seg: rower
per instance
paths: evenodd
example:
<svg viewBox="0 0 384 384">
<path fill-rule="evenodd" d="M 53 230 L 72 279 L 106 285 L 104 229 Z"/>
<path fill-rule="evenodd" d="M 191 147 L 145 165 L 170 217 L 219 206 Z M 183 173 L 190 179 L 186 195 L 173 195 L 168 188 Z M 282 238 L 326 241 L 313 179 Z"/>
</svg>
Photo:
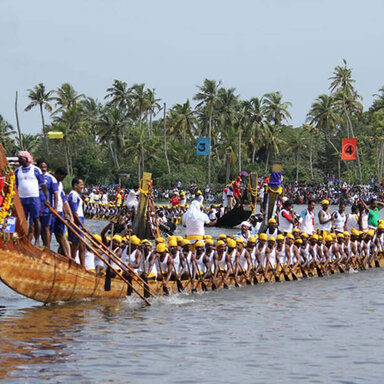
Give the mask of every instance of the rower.
<svg viewBox="0 0 384 384">
<path fill-rule="evenodd" d="M 227 271 L 226 278 L 228 278 L 230 274 L 230 273 L 234 273 L 235 269 L 235 262 L 238 252 L 236 245 L 236 241 L 235 240 L 231 238 L 227 238 L 227 251 L 230 262 L 230 266 L 229 270 L 227 267 Z"/>
<path fill-rule="evenodd" d="M 192 282 L 194 282 L 195 278 L 198 277 L 204 277 L 204 276 L 209 270 L 210 265 L 209 264 L 209 259 L 207 255 L 205 253 L 204 245 L 203 241 L 197 241 L 194 245 L 195 249 L 195 253 L 192 254 L 192 260 L 191 258 L 192 264 Z"/>
<path fill-rule="evenodd" d="M 256 273 L 258 273 L 261 271 L 263 272 L 265 277 L 265 266 L 266 264 L 265 255 L 267 248 L 267 242 L 268 238 L 266 234 L 264 233 L 263 233 L 259 235 L 259 239 L 258 243 L 256 247 L 256 254 L 257 264 Z"/>
<path fill-rule="evenodd" d="M 187 239 L 183 239 L 182 244 L 181 242 L 182 248 L 181 254 L 180 252 L 181 258 L 181 264 L 180 275 L 181 279 L 182 279 L 186 280 L 190 278 L 192 273 L 192 259 L 191 242 Z"/>
<path fill-rule="evenodd" d="M 248 240 L 246 247 L 247 250 L 250 255 L 251 259 L 252 268 L 256 268 L 255 267 L 257 263 L 256 256 L 256 238 L 255 236 L 251 236 Z"/>
<path fill-rule="evenodd" d="M 237 255 L 235 261 L 235 276 L 238 277 L 239 270 L 242 275 L 246 274 L 245 275 L 246 279 L 249 279 L 250 274 L 252 267 L 252 262 L 251 257 L 248 251 L 245 247 L 245 243 L 243 239 L 242 238 L 238 238 L 237 240 L 236 238 Z"/>
<path fill-rule="evenodd" d="M 226 250 L 226 245 L 223 240 L 218 240 L 216 244 L 215 263 L 215 268 L 214 277 L 216 278 L 218 274 L 218 273 L 225 274 L 227 270 L 231 268 L 230 262 L 230 258 Z"/>
<path fill-rule="evenodd" d="M 136 235 L 132 235 L 129 239 L 128 244 L 123 250 L 121 258 L 127 265 L 133 269 L 135 273 L 141 274 L 145 272 L 144 257 L 142 257 L 142 253 L 139 248 L 141 241 Z"/>
<path fill-rule="evenodd" d="M 235 238 L 240 238 L 244 240 L 245 241 L 249 240 L 248 239 L 251 235 L 250 229 L 251 225 L 248 221 L 243 221 L 240 225 L 240 230 L 235 236 Z"/>
<path fill-rule="evenodd" d="M 277 222 L 275 218 L 270 218 L 268 221 L 268 226 L 265 232 L 267 234 L 268 240 L 270 237 L 274 237 L 276 240 L 276 238 L 278 234 L 278 227 Z"/>
<path fill-rule="evenodd" d="M 166 244 L 160 242 L 156 247 L 156 252 L 154 252 L 150 258 L 150 262 L 148 268 L 147 274 L 149 275 L 156 270 L 157 281 L 163 281 L 163 286 L 166 286 L 170 279 L 174 268 L 173 265 L 173 261 L 172 257 L 168 254 Z M 155 265 L 155 270 L 153 269 Z"/>
<path fill-rule="evenodd" d="M 184 265 L 185 261 L 184 258 L 180 257 L 180 253 L 181 253 L 178 248 L 177 238 L 172 236 L 168 239 L 168 243 L 169 253 L 173 260 L 174 272 L 173 270 L 172 277 L 174 277 L 176 281 L 177 280 L 179 279 L 179 273 L 184 269 Z"/>
<path fill-rule="evenodd" d="M 322 236 L 325 236 L 332 231 L 332 224 L 334 220 L 332 216 L 329 212 L 329 201 L 325 199 L 324 198 L 321 202 L 322 209 L 319 211 L 318 215 L 320 226 L 320 232 Z"/>
<path fill-rule="evenodd" d="M 266 266 L 266 271 L 267 273 L 269 269 L 270 270 L 275 274 L 273 275 L 277 276 L 277 272 L 276 265 L 277 267 L 276 254 L 276 239 L 273 235 L 268 238 L 266 256 L 267 261 Z"/>
<path fill-rule="evenodd" d="M 28 238 L 31 242 L 33 236 L 36 247 L 40 245 L 39 240 L 41 230 L 40 215 L 40 202 L 39 185 L 41 188 L 45 198 L 44 205 L 49 205 L 49 197 L 44 177 L 40 169 L 33 165 L 33 158 L 29 152 L 25 151 L 19 151 L 19 162 L 20 166 L 15 171 L 15 179 L 18 192 L 24 211 L 26 219 L 30 223 L 28 233 Z"/>
<path fill-rule="evenodd" d="M 286 264 L 286 268 L 288 267 L 293 273 L 295 269 L 296 269 L 300 262 L 300 257 L 297 246 L 294 243 L 295 240 L 293 235 L 291 234 L 287 234 L 286 238 L 285 249 L 286 258 L 287 262 Z M 302 239 L 297 239 L 297 241 L 301 242 L 302 244 Z"/>
<path fill-rule="evenodd" d="M 374 235 L 374 231 L 375 230 L 371 229 L 367 231 L 365 235 L 364 240 L 362 243 L 361 248 L 363 259 L 363 265 L 366 265 L 368 262 L 368 266 L 371 267 L 371 263 L 373 259 L 374 255 L 374 244 L 372 241 Z"/>
<path fill-rule="evenodd" d="M 212 239 L 206 239 L 205 242 L 205 252 L 208 258 L 209 262 L 209 269 L 212 275 L 214 272 L 214 264 L 215 248 L 214 243 Z"/>
<path fill-rule="evenodd" d="M 153 253 L 152 247 L 152 243 L 149 240 L 145 239 L 141 241 L 142 249 L 142 255 L 144 259 L 144 264 L 145 270 L 143 276 L 144 278 L 149 279 L 153 279 L 156 277 L 156 273 L 149 273 L 148 270 L 150 259 Z"/>
<path fill-rule="evenodd" d="M 353 229 L 359 230 L 360 228 L 359 221 L 360 221 L 358 213 L 358 206 L 354 204 L 351 208 L 351 213 L 346 215 L 346 232 L 347 230 L 350 234 L 352 230 Z"/>
<path fill-rule="evenodd" d="M 283 269 L 287 261 L 285 253 L 284 244 L 285 246 L 285 238 L 282 234 L 278 234 L 276 238 L 276 242 L 275 253 L 276 264 L 275 269 L 276 273 L 282 269 Z"/>
<path fill-rule="evenodd" d="M 83 180 L 76 177 L 72 179 L 72 189 L 68 196 L 68 202 L 71 209 L 74 222 L 77 226 L 82 229 L 84 225 L 83 201 L 81 197 L 81 193 L 83 189 L 84 185 Z M 80 264 L 84 267 L 85 251 L 85 245 L 75 233 L 69 230 L 69 234 L 68 238 L 71 243 L 71 255 L 73 259 L 75 259 L 77 251 L 79 252 L 79 256 Z M 84 238 L 84 235 L 80 234 L 78 235 L 82 238 Z"/>
</svg>

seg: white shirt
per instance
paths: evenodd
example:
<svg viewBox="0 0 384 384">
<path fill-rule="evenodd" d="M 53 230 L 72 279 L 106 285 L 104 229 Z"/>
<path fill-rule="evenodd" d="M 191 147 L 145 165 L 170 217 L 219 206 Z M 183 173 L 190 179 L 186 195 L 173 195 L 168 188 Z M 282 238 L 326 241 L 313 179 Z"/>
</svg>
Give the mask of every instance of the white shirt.
<svg viewBox="0 0 384 384">
<path fill-rule="evenodd" d="M 211 223 L 209 218 L 207 214 L 201 213 L 202 217 L 202 219 L 195 220 L 189 219 L 190 220 L 185 220 L 185 216 L 183 216 L 182 224 L 186 226 L 186 235 L 205 235 L 204 223 L 205 224 Z"/>
</svg>

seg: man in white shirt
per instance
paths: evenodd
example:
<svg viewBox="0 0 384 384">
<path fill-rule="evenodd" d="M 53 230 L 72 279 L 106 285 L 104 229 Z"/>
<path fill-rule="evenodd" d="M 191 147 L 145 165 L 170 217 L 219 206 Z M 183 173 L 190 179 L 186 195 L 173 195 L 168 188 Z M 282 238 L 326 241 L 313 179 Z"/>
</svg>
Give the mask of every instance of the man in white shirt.
<svg viewBox="0 0 384 384">
<path fill-rule="evenodd" d="M 19 151 L 19 162 L 20 166 L 15 171 L 16 186 L 17 186 L 20 199 L 23 206 L 25 215 L 30 224 L 28 234 L 28 238 L 31 242 L 33 236 L 35 240 L 35 245 L 39 247 L 39 238 L 41 230 L 40 217 L 40 197 L 39 186 L 42 190 L 45 198 L 44 204 L 49 205 L 48 193 L 44 177 L 40 169 L 32 164 L 33 162 L 33 158 L 28 151 Z"/>
<path fill-rule="evenodd" d="M 191 203 L 189 210 L 188 208 L 187 212 L 183 216 L 182 220 L 182 224 L 186 227 L 186 232 L 187 238 L 196 239 L 201 239 L 204 237 L 205 233 L 204 225 L 211 226 L 215 225 L 217 220 L 210 220 L 208 216 L 200 210 L 201 205 L 199 201 L 195 200 Z"/>
</svg>

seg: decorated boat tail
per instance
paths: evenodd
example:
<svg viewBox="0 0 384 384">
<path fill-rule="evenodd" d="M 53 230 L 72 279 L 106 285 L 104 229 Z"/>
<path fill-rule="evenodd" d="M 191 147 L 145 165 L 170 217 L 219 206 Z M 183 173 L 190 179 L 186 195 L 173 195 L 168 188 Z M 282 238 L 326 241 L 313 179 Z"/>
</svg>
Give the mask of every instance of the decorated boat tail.
<svg viewBox="0 0 384 384">
<path fill-rule="evenodd" d="M 238 225 L 242 222 L 248 219 L 252 213 L 255 213 L 257 201 L 257 195 L 258 177 L 256 173 L 251 173 L 248 177 L 247 186 L 243 193 L 241 198 L 238 204 L 233 208 L 224 214 L 222 217 L 218 218 L 216 225 L 218 227 L 225 227 L 230 228 L 234 227 Z"/>
<path fill-rule="evenodd" d="M 262 224 L 260 230 L 260 232 L 264 231 L 268 225 L 268 220 L 275 217 L 277 212 L 279 199 L 283 192 L 282 183 L 282 167 L 281 163 L 274 163 L 272 166 L 272 171 L 270 176 L 269 181 L 267 186 L 265 186 L 263 206 L 264 216 Z"/>
</svg>

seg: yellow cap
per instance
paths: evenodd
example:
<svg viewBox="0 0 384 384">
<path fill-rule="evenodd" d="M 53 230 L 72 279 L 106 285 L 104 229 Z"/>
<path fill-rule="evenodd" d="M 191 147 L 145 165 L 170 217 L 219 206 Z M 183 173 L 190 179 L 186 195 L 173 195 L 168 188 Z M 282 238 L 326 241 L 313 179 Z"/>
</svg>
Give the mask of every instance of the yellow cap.
<svg viewBox="0 0 384 384">
<path fill-rule="evenodd" d="M 344 238 L 344 234 L 342 233 L 338 233 L 337 236 L 337 238 Z"/>
<path fill-rule="evenodd" d="M 181 243 L 182 246 L 190 245 L 191 244 L 189 240 L 187 239 L 183 239 Z"/>
<path fill-rule="evenodd" d="M 182 242 L 183 238 L 182 236 L 177 236 L 177 242 Z"/>
<path fill-rule="evenodd" d="M 309 235 L 307 233 L 303 232 L 303 234 L 302 232 L 300 236 L 302 237 L 309 238 Z"/>
<path fill-rule="evenodd" d="M 202 194 L 201 190 L 198 190 L 197 193 L 197 195 L 202 195 Z"/>
<path fill-rule="evenodd" d="M 303 243 L 302 239 L 299 238 L 295 240 L 295 243 L 298 244 L 303 244 Z"/>
<path fill-rule="evenodd" d="M 330 204 L 328 200 L 327 199 L 323 199 L 321 202 L 321 205 L 329 205 Z"/>
<path fill-rule="evenodd" d="M 359 234 L 359 231 L 354 228 L 353 228 L 351 232 L 352 235 L 355 236 L 359 236 L 360 232 Z"/>
<path fill-rule="evenodd" d="M 269 237 L 268 241 L 276 242 L 276 241 L 275 237 L 271 236 L 272 237 Z"/>
<path fill-rule="evenodd" d="M 194 244 L 195 247 L 204 247 L 204 245 L 203 241 L 199 241 L 201 240 L 198 241 L 195 243 Z"/>
<path fill-rule="evenodd" d="M 277 237 L 278 242 L 280 240 L 285 240 L 284 236 L 282 234 L 278 234 Z"/>
<path fill-rule="evenodd" d="M 204 238 L 205 240 L 210 239 L 212 239 L 212 236 L 210 235 L 205 235 Z"/>
<path fill-rule="evenodd" d="M 178 243 L 177 245 L 177 240 L 175 239 L 169 239 L 168 242 L 168 246 L 171 247 L 177 247 Z"/>
<path fill-rule="evenodd" d="M 319 238 L 320 237 L 316 234 L 314 234 L 309 238 L 316 240 L 316 242 Z"/>
<path fill-rule="evenodd" d="M 212 239 L 206 239 L 205 241 L 205 245 L 213 245 L 214 243 Z"/>
<path fill-rule="evenodd" d="M 366 235 L 373 237 L 374 235 L 374 231 L 375 230 L 371 229 L 367 231 Z"/>
<path fill-rule="evenodd" d="M 160 253 L 164 252 L 166 250 L 166 246 L 165 243 L 158 243 L 156 247 L 156 251 Z"/>
<path fill-rule="evenodd" d="M 344 237 L 350 237 L 350 235 L 348 231 L 344 231 L 343 233 Z"/>
<path fill-rule="evenodd" d="M 227 235 L 225 234 L 220 234 L 218 237 L 219 240 L 226 239 L 227 237 Z"/>
<path fill-rule="evenodd" d="M 292 233 L 287 233 L 287 234 L 286 238 L 289 239 L 294 239 L 294 235 L 293 237 Z"/>
<path fill-rule="evenodd" d="M 268 237 L 266 233 L 263 233 L 259 235 L 259 239 L 261 240 L 265 240 L 264 241 L 268 240 Z"/>
<path fill-rule="evenodd" d="M 332 236 L 331 235 L 327 235 L 325 238 L 325 242 L 332 242 L 333 240 Z"/>
<path fill-rule="evenodd" d="M 141 240 L 135 235 L 133 235 L 133 237 L 132 235 L 130 239 L 131 243 L 131 244 L 135 245 L 139 245 L 141 244 Z"/>
<path fill-rule="evenodd" d="M 256 241 L 256 238 L 254 236 L 250 236 L 252 237 L 249 237 L 248 242 L 253 243 L 257 242 Z"/>
<path fill-rule="evenodd" d="M 277 223 L 276 219 L 272 218 L 271 217 L 268 221 L 268 223 Z"/>
<path fill-rule="evenodd" d="M 244 242 L 243 238 L 238 238 L 234 241 L 236 241 L 236 243 L 240 243 L 244 244 Z"/>
<path fill-rule="evenodd" d="M 122 237 L 119 235 L 114 235 L 112 238 L 112 240 L 119 242 L 123 241 L 122 240 Z"/>
<path fill-rule="evenodd" d="M 109 243 L 110 242 L 112 238 L 109 236 L 107 236 L 106 239 Z"/>
<path fill-rule="evenodd" d="M 299 228 L 295 228 L 294 227 L 293 232 L 300 232 L 300 229 Z"/>
<path fill-rule="evenodd" d="M 155 242 L 158 243 L 165 243 L 165 239 L 161 237 L 159 237 L 155 239 Z"/>
<path fill-rule="evenodd" d="M 102 239 L 100 235 L 99 234 L 95 234 L 93 235 L 96 240 L 100 242 L 102 241 Z"/>
<path fill-rule="evenodd" d="M 144 241 L 143 239 L 141 243 L 144 244 L 148 244 L 152 245 L 150 241 L 148 239 L 144 239 Z"/>
<path fill-rule="evenodd" d="M 379 224 L 377 229 L 381 229 L 380 230 L 384 229 L 384 224 L 382 223 Z"/>
<path fill-rule="evenodd" d="M 236 241 L 230 238 L 227 239 L 227 244 L 229 248 L 235 248 L 236 246 Z"/>
<path fill-rule="evenodd" d="M 176 242 L 177 240 L 176 236 L 169 236 L 168 239 L 168 243 L 171 241 L 175 240 Z"/>
<path fill-rule="evenodd" d="M 225 245 L 224 241 L 220 240 L 219 239 L 216 243 L 217 248 L 218 247 L 221 246 L 225 246 Z"/>
</svg>

